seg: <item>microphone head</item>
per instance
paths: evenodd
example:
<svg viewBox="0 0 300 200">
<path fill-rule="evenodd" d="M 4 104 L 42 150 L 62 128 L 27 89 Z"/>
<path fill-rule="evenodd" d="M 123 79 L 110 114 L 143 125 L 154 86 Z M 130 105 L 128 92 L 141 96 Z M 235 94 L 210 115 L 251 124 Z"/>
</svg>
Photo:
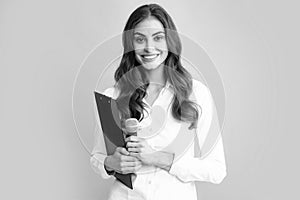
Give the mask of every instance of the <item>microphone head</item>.
<svg viewBox="0 0 300 200">
<path fill-rule="evenodd" d="M 139 121 L 135 118 L 130 118 L 126 120 L 125 119 L 125 124 L 126 132 L 129 134 L 137 133 L 137 132 L 139 128 Z"/>
</svg>

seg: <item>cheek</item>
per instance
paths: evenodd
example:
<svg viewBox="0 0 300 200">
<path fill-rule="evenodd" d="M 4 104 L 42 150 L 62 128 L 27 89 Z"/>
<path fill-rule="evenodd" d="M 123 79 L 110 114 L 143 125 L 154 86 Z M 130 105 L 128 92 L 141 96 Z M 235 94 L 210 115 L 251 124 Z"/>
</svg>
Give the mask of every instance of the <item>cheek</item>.
<svg viewBox="0 0 300 200">
<path fill-rule="evenodd" d="M 165 60 L 168 54 L 168 47 L 166 42 L 162 42 L 157 45 L 157 50 L 158 48 L 161 52 L 162 50 L 162 55 L 161 56 L 163 60 Z"/>
<path fill-rule="evenodd" d="M 142 62 L 142 59 L 140 55 L 143 53 L 143 49 L 141 48 L 136 48 L 135 46 L 134 53 L 135 51 L 135 56 L 136 60 L 140 63 Z"/>
<path fill-rule="evenodd" d="M 134 42 L 133 45 L 133 47 L 136 53 L 141 53 L 143 51 L 144 47 L 144 45 L 143 44 L 139 44 Z"/>
<path fill-rule="evenodd" d="M 142 52 L 139 50 L 135 50 L 135 57 L 137 61 L 141 64 L 142 63 L 142 59 L 141 56 L 138 55 Z"/>
<path fill-rule="evenodd" d="M 163 61 L 167 58 L 168 54 L 169 50 L 168 52 L 168 47 L 166 41 L 161 43 L 160 43 L 158 47 L 158 50 L 159 48 L 162 52 L 161 59 Z"/>
<path fill-rule="evenodd" d="M 156 46 L 156 48 L 162 51 L 168 51 L 168 48 L 166 42 L 160 42 L 162 43 L 157 43 Z"/>
<path fill-rule="evenodd" d="M 165 61 L 168 55 L 168 51 L 163 51 L 163 52 L 161 56 L 161 61 Z"/>
</svg>

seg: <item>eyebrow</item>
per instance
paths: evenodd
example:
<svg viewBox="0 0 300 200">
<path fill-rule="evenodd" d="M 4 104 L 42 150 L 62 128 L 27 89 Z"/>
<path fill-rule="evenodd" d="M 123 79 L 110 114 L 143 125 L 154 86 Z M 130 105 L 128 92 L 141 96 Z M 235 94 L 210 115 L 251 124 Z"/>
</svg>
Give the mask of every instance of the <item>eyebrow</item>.
<svg viewBox="0 0 300 200">
<path fill-rule="evenodd" d="M 165 34 L 165 32 L 163 31 L 159 31 L 151 35 L 154 36 L 161 33 Z M 135 32 L 134 35 L 138 35 L 145 36 L 145 35 L 139 32 Z"/>
</svg>

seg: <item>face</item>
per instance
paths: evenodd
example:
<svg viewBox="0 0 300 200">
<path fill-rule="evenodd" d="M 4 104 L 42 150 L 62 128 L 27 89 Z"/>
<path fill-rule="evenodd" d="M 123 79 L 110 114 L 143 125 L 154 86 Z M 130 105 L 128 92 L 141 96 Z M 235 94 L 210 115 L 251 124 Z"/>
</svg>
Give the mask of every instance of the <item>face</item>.
<svg viewBox="0 0 300 200">
<path fill-rule="evenodd" d="M 137 24 L 134 30 L 134 35 L 133 44 L 137 61 L 147 70 L 153 70 L 158 68 L 165 60 L 167 58 L 168 52 L 164 28 L 160 21 L 153 17 L 151 17 L 144 20 Z"/>
</svg>

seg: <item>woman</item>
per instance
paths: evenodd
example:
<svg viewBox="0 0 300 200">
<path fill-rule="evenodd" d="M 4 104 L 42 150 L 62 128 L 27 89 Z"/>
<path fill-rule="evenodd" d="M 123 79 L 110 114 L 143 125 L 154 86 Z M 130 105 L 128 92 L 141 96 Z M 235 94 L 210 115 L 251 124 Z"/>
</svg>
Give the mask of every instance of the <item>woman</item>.
<svg viewBox="0 0 300 200">
<path fill-rule="evenodd" d="M 91 164 L 96 173 L 107 179 L 115 172 L 126 174 L 131 173 L 135 174 L 132 179 L 133 183 L 133 190 L 129 189 L 117 180 L 115 180 L 109 194 L 109 200 L 136 199 L 152 199 L 157 200 L 164 199 L 186 199 L 193 200 L 197 199 L 195 181 L 204 181 L 219 184 L 226 175 L 226 169 L 222 139 L 218 140 L 209 155 L 203 159 L 194 156 L 194 140 L 191 146 L 185 145 L 185 149 L 180 148 L 180 143 L 174 143 L 183 128 L 184 124 L 188 124 L 188 131 L 195 133 L 200 150 L 212 124 L 214 105 L 209 90 L 201 82 L 194 80 L 186 69 L 180 63 L 181 43 L 174 24 L 171 18 L 163 8 L 156 4 L 140 6 L 131 14 L 126 24 L 123 34 L 123 41 L 124 53 L 120 64 L 115 73 L 115 86 L 105 90 L 104 94 L 116 99 L 122 122 L 129 118 L 135 118 L 139 121 L 140 130 L 136 136 L 126 137 L 126 148 L 118 147 L 113 155 L 106 156 L 102 135 L 97 136 L 97 143 L 94 148 L 91 159 Z M 154 121 L 158 122 L 153 127 Z M 159 124 L 162 120 L 164 123 Z"/>
</svg>

